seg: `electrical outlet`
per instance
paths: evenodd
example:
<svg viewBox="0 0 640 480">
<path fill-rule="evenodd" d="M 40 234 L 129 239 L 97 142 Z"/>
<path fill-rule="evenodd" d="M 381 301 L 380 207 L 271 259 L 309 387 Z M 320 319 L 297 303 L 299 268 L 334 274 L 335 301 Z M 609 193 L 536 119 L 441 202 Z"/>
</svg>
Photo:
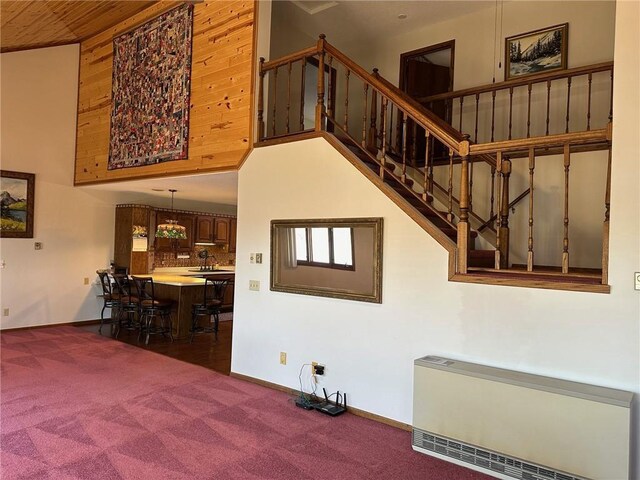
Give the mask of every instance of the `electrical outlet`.
<svg viewBox="0 0 640 480">
<path fill-rule="evenodd" d="M 260 281 L 256 280 L 250 280 L 249 283 L 249 290 L 254 291 L 259 291 L 260 289 Z"/>
<path fill-rule="evenodd" d="M 640 290 L 640 272 L 635 272 L 634 276 L 635 280 L 635 290 Z"/>
<path fill-rule="evenodd" d="M 285 352 L 280 352 L 280 364 L 282 365 L 286 365 L 287 363 L 287 353 Z"/>
<path fill-rule="evenodd" d="M 3 311 L 3 316 L 9 316 L 9 308 L 4 308 Z"/>
<path fill-rule="evenodd" d="M 34 245 L 34 249 L 36 250 L 40 250 L 44 247 L 43 246 L 42 242 L 35 242 Z"/>
<path fill-rule="evenodd" d="M 262 253 L 256 253 L 255 256 L 255 260 L 256 264 L 262 264 Z"/>
<path fill-rule="evenodd" d="M 255 262 L 255 255 L 254 253 L 250 253 L 250 264 L 254 264 Z"/>
<path fill-rule="evenodd" d="M 313 375 L 323 375 L 324 373 L 324 365 L 319 364 L 318 362 L 312 361 L 311 364 L 311 370 Z"/>
<path fill-rule="evenodd" d="M 84 285 L 89 285 L 89 281 L 90 281 L 89 277 L 84 277 Z"/>
</svg>

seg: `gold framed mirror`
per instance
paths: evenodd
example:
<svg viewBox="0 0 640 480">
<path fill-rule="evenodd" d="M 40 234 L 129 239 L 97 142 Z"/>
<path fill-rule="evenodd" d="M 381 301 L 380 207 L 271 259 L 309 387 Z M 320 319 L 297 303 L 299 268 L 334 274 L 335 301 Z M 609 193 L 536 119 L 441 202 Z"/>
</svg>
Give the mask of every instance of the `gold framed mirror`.
<svg viewBox="0 0 640 480">
<path fill-rule="evenodd" d="M 271 290 L 282 292 L 338 298 L 377 303 L 382 303 L 382 246 L 383 222 L 382 218 L 338 218 L 340 219 L 271 220 Z"/>
</svg>

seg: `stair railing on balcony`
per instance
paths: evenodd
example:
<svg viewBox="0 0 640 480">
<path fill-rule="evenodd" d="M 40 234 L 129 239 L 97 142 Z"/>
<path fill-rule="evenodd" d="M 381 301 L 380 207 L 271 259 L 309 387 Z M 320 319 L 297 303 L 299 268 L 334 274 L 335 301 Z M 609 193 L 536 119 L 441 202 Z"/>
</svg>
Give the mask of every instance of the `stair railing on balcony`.
<svg viewBox="0 0 640 480">
<path fill-rule="evenodd" d="M 329 43 L 322 34 L 316 45 L 269 62 L 260 59 L 258 98 L 258 143 L 279 141 L 289 135 L 325 131 L 334 134 L 343 144 L 376 167 L 376 173 L 382 181 L 391 180 L 404 189 L 404 196 L 431 209 L 441 225 L 456 230 L 456 274 L 470 273 L 469 252 L 472 241 L 470 219 L 477 231 L 494 232 L 495 259 L 493 270 L 498 271 L 510 268 L 510 252 L 513 248 L 510 231 L 510 213 L 517 203 L 529 196 L 526 256 L 526 272 L 536 272 L 534 260 L 536 241 L 534 215 L 535 172 L 537 158 L 548 155 L 561 155 L 564 178 L 562 232 L 561 273 L 570 273 L 569 198 L 569 181 L 572 153 L 611 148 L 611 106 L 607 105 L 608 123 L 602 128 L 594 128 L 594 112 L 603 108 L 600 97 L 595 109 L 594 94 L 602 97 L 602 81 L 595 82 L 596 73 L 611 76 L 612 67 L 610 63 L 570 70 L 430 97 L 428 101 L 447 100 L 453 106 L 455 98 L 460 106 L 456 129 L 383 78 L 376 71 L 369 73 Z M 587 79 L 586 131 L 572 132 L 571 79 L 579 76 Z M 466 124 L 464 97 L 471 96 L 474 138 L 482 138 L 482 103 L 479 98 L 486 93 L 491 97 L 490 141 L 483 143 L 474 142 L 461 130 Z M 505 90 L 509 98 L 507 139 L 497 141 L 496 99 Z M 558 103 L 551 83 L 563 79 L 567 85 L 563 132 L 553 133 L 558 114 L 553 107 Z M 535 98 L 536 85 L 546 85 L 544 128 L 542 135 L 533 136 L 532 120 L 540 115 L 532 114 L 539 99 Z M 526 162 L 528 185 L 514 200 L 511 196 L 510 183 L 514 165 L 520 158 Z M 526 88 L 526 135 L 518 139 L 513 124 L 519 99 L 516 91 L 520 87 Z M 609 179 L 607 179 L 602 264 L 602 283 L 606 283 L 608 232 Z M 490 199 L 476 209 L 474 187 L 476 178 L 490 184 Z M 436 141 L 444 145 L 446 160 L 435 161 L 434 146 Z M 424 165 L 417 165 L 419 148 L 424 149 Z M 443 168 L 448 170 L 437 182 L 436 171 Z M 483 165 L 486 178 L 482 179 L 478 165 Z M 442 195 L 434 201 L 436 190 Z M 311 97 L 311 83 L 316 87 Z M 264 95 L 267 85 L 271 94 Z"/>
<path fill-rule="evenodd" d="M 490 143 L 496 141 L 575 132 L 590 131 L 594 128 L 605 128 L 612 114 L 613 61 L 598 64 L 539 74 L 520 79 L 516 79 L 419 98 L 420 103 L 431 109 L 436 102 L 445 102 L 447 110 L 451 113 L 451 125 L 460 132 L 473 130 L 473 143 Z"/>
</svg>

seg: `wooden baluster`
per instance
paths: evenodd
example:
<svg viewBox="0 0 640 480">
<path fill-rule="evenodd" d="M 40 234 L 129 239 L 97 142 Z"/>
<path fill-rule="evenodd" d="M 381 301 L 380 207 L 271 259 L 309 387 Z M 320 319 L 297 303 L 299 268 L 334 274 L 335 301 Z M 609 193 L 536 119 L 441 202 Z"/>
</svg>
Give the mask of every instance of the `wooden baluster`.
<svg viewBox="0 0 640 480">
<path fill-rule="evenodd" d="M 407 164 L 406 159 L 406 150 L 407 128 L 407 118 L 405 114 L 402 120 L 402 181 L 405 182 L 406 178 L 406 168 Z"/>
<path fill-rule="evenodd" d="M 550 112 L 550 96 L 551 82 L 549 79 L 547 82 L 547 95 L 546 116 L 546 136 L 550 135 L 549 134 Z"/>
<path fill-rule="evenodd" d="M 448 203 L 447 218 L 449 222 L 453 222 L 453 158 L 454 154 L 453 149 L 449 149 L 449 168 L 448 191 L 447 189 L 448 195 Z"/>
<path fill-rule="evenodd" d="M 260 57 L 259 78 L 258 101 L 258 141 L 262 141 L 265 135 L 264 110 L 264 80 L 265 72 L 263 67 L 265 59 L 262 57 Z"/>
<path fill-rule="evenodd" d="M 364 93 L 363 110 L 362 139 L 361 144 L 362 148 L 366 148 L 366 141 L 367 119 L 367 110 L 368 94 L 368 90 L 369 86 L 366 82 L 364 85 Z"/>
<path fill-rule="evenodd" d="M 460 211 L 460 217 L 457 226 L 457 254 L 458 263 L 457 265 L 458 273 L 467 274 L 469 243 L 469 235 L 470 233 L 468 220 L 469 216 L 469 165 L 468 156 L 464 155 L 461 159 L 460 197 L 459 201 Z M 465 135 L 465 140 L 468 142 L 469 135 Z"/>
<path fill-rule="evenodd" d="M 417 143 L 418 125 L 414 120 L 412 123 L 412 134 L 411 157 L 411 162 L 413 167 L 416 168 L 418 167 L 417 156 Z"/>
<path fill-rule="evenodd" d="M 433 185 L 433 168 L 429 153 L 430 151 L 430 134 L 428 130 L 425 130 L 425 163 L 424 174 L 423 193 L 422 197 L 425 202 L 430 202 L 429 192 L 432 191 Z"/>
<path fill-rule="evenodd" d="M 493 217 L 494 213 L 495 188 L 495 186 L 496 167 L 492 166 L 491 167 L 491 180 L 490 201 L 490 211 L 489 216 L 490 220 Z"/>
<path fill-rule="evenodd" d="M 479 103 L 479 95 L 480 94 L 476 93 L 475 98 L 475 121 L 474 138 L 474 142 L 477 143 L 478 141 L 478 123 Z"/>
<path fill-rule="evenodd" d="M 569 180 L 570 158 L 570 148 L 569 144 L 564 144 L 564 165 L 565 177 L 564 200 L 564 230 L 563 243 L 562 266 L 562 273 L 569 273 L 569 236 L 568 238 L 569 228 Z"/>
<path fill-rule="evenodd" d="M 592 74 L 591 71 L 588 75 L 588 95 L 587 116 L 587 126 L 586 130 L 588 131 L 590 130 L 591 108 L 592 86 Z"/>
<path fill-rule="evenodd" d="M 381 141 L 382 143 L 381 154 L 382 152 L 380 171 L 380 178 L 384 181 L 385 171 L 386 158 L 387 144 L 387 113 L 388 99 L 382 95 L 381 104 L 381 129 L 382 137 Z"/>
<path fill-rule="evenodd" d="M 531 101 L 532 85 L 530 82 L 528 85 L 528 95 L 527 116 L 527 138 L 531 137 L 530 136 L 531 114 Z"/>
<path fill-rule="evenodd" d="M 274 70 L 274 100 L 273 104 L 272 123 L 272 136 L 276 136 L 276 120 L 277 98 L 277 80 L 278 68 L 277 66 Z"/>
<path fill-rule="evenodd" d="M 603 227 L 602 259 L 602 284 L 604 285 L 608 284 L 609 242 L 609 237 L 610 225 L 609 221 L 610 217 L 611 168 L 612 151 L 611 146 L 608 147 L 608 153 L 607 174 L 605 196 L 605 215 Z"/>
<path fill-rule="evenodd" d="M 371 99 L 370 124 L 369 133 L 369 141 L 368 146 L 372 149 L 377 149 L 377 127 L 376 123 L 377 119 L 377 91 L 372 86 Z M 374 73 L 377 71 L 374 69 Z"/>
<path fill-rule="evenodd" d="M 469 196 L 468 204 L 469 212 L 473 212 L 473 178 L 474 164 L 473 157 L 470 157 L 471 159 L 469 163 L 469 189 L 468 198 Z"/>
<path fill-rule="evenodd" d="M 302 132 L 305 128 L 304 123 L 304 111 L 306 80 L 306 57 L 302 59 L 301 76 L 301 81 L 300 104 L 300 112 L 299 117 L 300 125 L 300 129 Z"/>
<path fill-rule="evenodd" d="M 494 142 L 495 119 L 495 110 L 496 92 L 494 89 L 492 92 L 492 106 L 491 127 L 491 142 Z"/>
<path fill-rule="evenodd" d="M 570 104 L 571 84 L 572 80 L 570 76 L 567 79 L 567 96 L 566 117 L 566 126 L 565 133 L 569 133 L 569 129 L 570 109 Z"/>
<path fill-rule="evenodd" d="M 610 90 L 610 108 L 608 118 L 611 120 L 613 116 L 613 82 L 614 78 L 613 77 L 614 74 L 613 69 L 610 72 L 610 85 L 611 83 Z"/>
<path fill-rule="evenodd" d="M 394 130 L 393 126 L 394 124 L 394 104 L 390 102 L 389 106 L 388 123 L 389 127 L 387 149 L 393 153 L 395 153 L 393 144 L 394 136 L 393 134 Z"/>
<path fill-rule="evenodd" d="M 345 133 L 348 133 L 348 117 L 349 95 L 349 87 L 350 71 L 348 68 L 346 71 L 345 99 L 345 103 L 344 124 L 344 129 Z"/>
<path fill-rule="evenodd" d="M 509 87 L 509 116 L 508 135 L 508 139 L 511 140 L 512 138 L 512 124 L 513 102 L 513 91 L 514 91 L 513 87 Z"/>
<path fill-rule="evenodd" d="M 406 142 L 406 138 L 403 142 L 402 137 L 402 133 L 403 123 L 405 118 L 405 114 L 398 108 L 398 118 L 396 124 L 395 133 L 395 137 L 396 151 L 403 151 L 401 150 L 406 147 L 404 145 Z"/>
<path fill-rule="evenodd" d="M 333 97 L 333 92 L 336 87 L 333 84 L 333 75 L 331 74 L 332 70 L 333 56 L 329 55 L 327 61 L 328 69 L 329 73 L 327 76 L 327 108 L 326 106 L 327 117 L 333 121 L 334 119 L 335 113 L 333 108 L 335 103 L 335 99 Z"/>
<path fill-rule="evenodd" d="M 500 214 L 501 208 L 500 204 L 502 196 L 502 181 L 503 177 L 502 168 L 502 152 L 498 151 L 496 154 L 497 187 L 496 206 L 496 218 L 495 222 L 496 240 L 495 259 L 494 268 L 498 270 L 501 269 L 502 262 L 501 259 L 501 244 L 500 231 L 501 219 Z M 492 213 L 493 211 L 493 204 L 492 206 Z"/>
<path fill-rule="evenodd" d="M 324 87 L 325 53 L 324 49 L 325 35 L 321 34 L 317 43 L 318 57 L 319 58 L 318 65 L 317 97 L 317 102 L 315 116 L 315 131 L 321 131 L 324 129 L 324 118 L 326 114 L 324 99 L 325 92 Z M 328 78 L 332 78 L 330 74 Z"/>
<path fill-rule="evenodd" d="M 383 130 L 383 109 L 384 111 L 382 104 L 384 98 L 381 92 L 381 103 L 380 122 L 380 129 L 378 133 L 378 136 L 380 140 L 380 141 L 382 145 L 382 139 L 383 133 L 382 128 Z M 387 113 L 388 112 L 384 112 L 384 116 L 386 117 Z"/>
<path fill-rule="evenodd" d="M 463 102 L 464 98 L 462 95 L 460 98 L 459 105 L 460 109 L 459 116 L 460 114 L 459 123 L 459 127 L 458 131 L 462 133 L 462 129 L 463 123 L 462 124 L 463 118 Z"/>
<path fill-rule="evenodd" d="M 498 233 L 500 240 L 500 268 L 504 269 L 509 267 L 509 186 L 509 182 L 511 171 L 511 161 L 505 157 L 502 162 L 502 197 L 500 213 L 500 225 Z"/>
<path fill-rule="evenodd" d="M 291 60 L 288 64 L 288 74 L 287 91 L 288 95 L 286 109 L 286 119 L 285 123 L 286 129 L 286 133 L 289 134 L 290 132 L 290 117 L 291 95 L 291 78 L 292 64 Z"/>
<path fill-rule="evenodd" d="M 429 194 L 433 195 L 434 187 L 434 166 L 435 146 L 434 137 L 430 135 L 429 140 L 429 144 L 428 146 L 430 154 L 429 155 L 430 160 L 429 165 Z"/>
<path fill-rule="evenodd" d="M 527 268 L 529 272 L 533 271 L 534 260 L 533 239 L 533 226 L 534 222 L 533 218 L 534 208 L 534 180 L 535 158 L 535 151 L 532 146 L 529 150 L 529 205 L 528 234 L 529 232 L 528 241 Z"/>
</svg>

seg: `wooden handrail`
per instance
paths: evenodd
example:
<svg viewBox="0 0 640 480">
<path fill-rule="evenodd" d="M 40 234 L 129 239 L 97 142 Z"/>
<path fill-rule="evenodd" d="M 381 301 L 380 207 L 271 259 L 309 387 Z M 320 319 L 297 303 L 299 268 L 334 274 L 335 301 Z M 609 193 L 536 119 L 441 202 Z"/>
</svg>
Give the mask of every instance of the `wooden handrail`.
<svg viewBox="0 0 640 480">
<path fill-rule="evenodd" d="M 554 80 L 601 72 L 613 70 L 613 62 L 604 62 L 596 64 L 534 75 L 521 79 L 514 79 L 496 83 L 449 92 L 423 97 L 416 98 L 421 103 L 425 103 L 433 101 L 449 99 L 474 95 L 538 83 L 541 83 Z"/>
<path fill-rule="evenodd" d="M 384 79 L 380 76 L 375 76 L 371 74 L 329 43 L 325 43 L 325 50 L 352 72 L 356 74 L 360 79 L 374 87 L 379 92 L 391 101 L 404 113 L 408 115 L 423 128 L 429 131 L 444 144 L 453 149 L 458 153 L 463 153 L 467 147 L 464 146 L 465 140 L 464 136 L 444 121 Z"/>
<path fill-rule="evenodd" d="M 591 143 L 608 141 L 607 133 L 608 129 L 603 129 L 572 133 L 533 137 L 521 139 L 500 141 L 496 142 L 476 144 L 472 144 L 469 148 L 472 155 L 483 154 L 491 154 L 499 151 L 510 152 L 527 149 L 531 147 L 539 148 L 555 146 L 567 144 L 575 145 Z"/>
<path fill-rule="evenodd" d="M 318 52 L 317 46 L 313 46 L 304 49 L 287 55 L 272 61 L 264 62 L 261 67 L 261 71 L 268 71 L 287 64 L 291 62 L 297 61 L 307 57 L 316 55 Z"/>
</svg>

